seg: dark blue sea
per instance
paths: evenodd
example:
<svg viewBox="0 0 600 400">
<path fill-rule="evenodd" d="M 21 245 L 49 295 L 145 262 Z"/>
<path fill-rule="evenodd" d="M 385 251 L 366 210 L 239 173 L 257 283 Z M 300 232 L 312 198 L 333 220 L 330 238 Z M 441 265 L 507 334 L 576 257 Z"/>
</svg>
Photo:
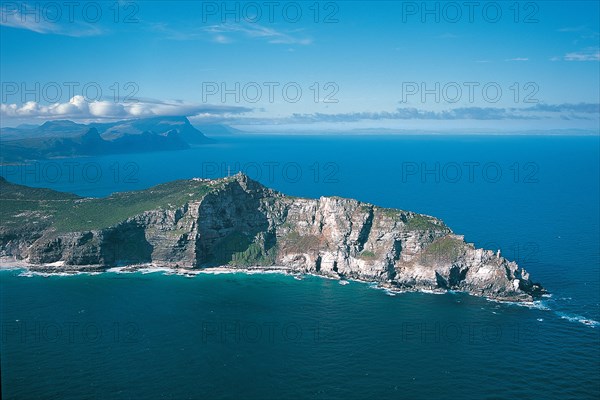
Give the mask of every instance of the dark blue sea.
<svg viewBox="0 0 600 400">
<path fill-rule="evenodd" d="M 434 215 L 477 246 L 495 250 L 521 265 L 552 294 L 529 306 L 499 303 L 458 293 L 439 294 L 409 293 L 394 295 L 357 281 L 342 287 L 337 281 L 308 276 L 301 280 L 279 274 L 202 274 L 192 278 L 154 273 L 81 275 L 44 277 L 13 270 L 0 271 L 2 399 L 420 399 L 596 399 L 600 397 L 600 137 L 522 136 L 221 136 L 214 144 L 185 151 L 47 161 L 23 166 L 2 166 L 2 175 L 13 182 L 74 192 L 86 196 L 104 196 L 116 191 L 135 190 L 176 179 L 196 177 L 215 178 L 242 171 L 266 185 L 291 195 L 313 197 L 333 195 L 356 198 L 362 201 Z"/>
</svg>

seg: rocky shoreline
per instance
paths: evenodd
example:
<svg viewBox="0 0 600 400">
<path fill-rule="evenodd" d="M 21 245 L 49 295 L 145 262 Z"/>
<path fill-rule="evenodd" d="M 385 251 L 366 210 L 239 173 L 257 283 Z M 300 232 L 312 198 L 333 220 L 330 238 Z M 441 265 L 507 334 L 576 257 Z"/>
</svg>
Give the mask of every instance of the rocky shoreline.
<svg viewBox="0 0 600 400">
<path fill-rule="evenodd" d="M 0 257 L 0 270 L 25 270 L 24 276 L 40 275 L 45 276 L 63 276 L 85 274 L 118 273 L 162 273 L 168 275 L 178 275 L 192 278 L 204 274 L 224 274 L 241 273 L 250 275 L 255 274 L 275 273 L 293 276 L 300 280 L 306 275 L 327 279 L 332 279 L 344 284 L 348 283 L 347 278 L 340 275 L 326 275 L 310 273 L 300 273 L 290 268 L 283 266 L 242 267 L 222 266 L 196 269 L 150 264 L 137 264 L 110 268 L 100 265 L 77 265 L 65 266 L 53 264 L 30 264 L 22 260 L 18 260 L 7 257 Z M 494 301 L 510 303 L 531 303 L 547 294 L 544 288 L 540 288 L 539 294 L 530 298 L 516 297 L 493 297 L 480 294 L 436 287 L 400 287 L 391 282 L 380 282 L 354 278 L 348 278 L 348 280 L 365 284 L 374 284 L 377 288 L 382 289 L 393 295 L 403 293 L 414 293 L 445 294 L 451 292 L 459 292 L 478 297 L 483 297 Z"/>
</svg>

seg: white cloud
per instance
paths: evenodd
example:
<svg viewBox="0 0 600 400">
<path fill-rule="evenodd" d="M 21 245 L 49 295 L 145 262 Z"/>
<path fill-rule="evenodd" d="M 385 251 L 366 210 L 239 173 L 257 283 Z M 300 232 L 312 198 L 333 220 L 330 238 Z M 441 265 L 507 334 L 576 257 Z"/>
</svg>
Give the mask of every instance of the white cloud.
<svg viewBox="0 0 600 400">
<path fill-rule="evenodd" d="M 596 48 L 587 48 L 579 51 L 568 53 L 564 56 L 564 61 L 600 61 L 600 49 Z"/>
<path fill-rule="evenodd" d="M 582 25 L 581 26 L 571 27 L 567 27 L 561 28 L 556 31 L 560 32 L 579 32 L 585 30 L 586 30 L 586 26 Z"/>
<path fill-rule="evenodd" d="M 230 41 L 232 40 L 223 35 L 217 35 L 212 39 L 217 43 L 224 44 L 232 42 Z"/>
<path fill-rule="evenodd" d="M 245 23 L 247 24 L 227 24 L 215 25 L 204 28 L 203 30 L 214 35 L 214 38 L 226 37 L 223 34 L 241 34 L 247 37 L 262 39 L 273 44 L 294 44 L 307 45 L 312 43 L 312 40 L 308 38 L 302 38 L 296 37 L 291 34 L 278 31 L 272 28 L 269 28 L 256 24 Z M 220 43 L 222 42 L 218 40 L 214 40 Z"/>
<path fill-rule="evenodd" d="M 312 39 L 308 37 L 300 35 L 298 30 L 287 32 L 280 31 L 272 28 L 266 27 L 256 23 L 241 22 L 236 24 L 226 23 L 198 28 L 193 28 L 189 29 L 181 28 L 174 29 L 163 23 L 152 24 L 152 29 L 156 32 L 164 34 L 166 38 L 173 40 L 196 40 L 209 38 L 214 42 L 222 44 L 226 44 L 231 43 L 242 38 L 248 38 L 262 40 L 271 44 L 286 44 L 307 45 L 312 44 Z"/>
<path fill-rule="evenodd" d="M 51 34 L 75 37 L 94 36 L 103 34 L 104 32 L 98 24 L 75 20 L 70 20 L 62 14 L 68 11 L 59 9 L 60 15 L 52 15 L 52 7 L 45 9 L 47 11 L 42 12 L 38 3 L 32 5 L 21 2 L 10 3 L 6 2 L 0 9 L 0 26 L 32 31 L 41 34 Z"/>
<path fill-rule="evenodd" d="M 254 125 L 258 126 L 281 125 L 313 125 L 334 124 L 338 125 L 369 122 L 373 128 L 390 121 L 395 121 L 405 124 L 415 121 L 443 121 L 447 123 L 454 121 L 497 121 L 502 121 L 502 125 L 516 121 L 570 121 L 576 125 L 579 121 L 597 123 L 600 112 L 600 104 L 594 103 L 572 103 L 552 104 L 538 103 L 538 104 L 526 107 L 459 107 L 438 111 L 434 111 L 410 107 L 397 108 L 393 111 L 355 112 L 331 113 L 332 114 L 316 113 L 303 114 L 298 112 L 288 116 L 268 117 L 261 117 L 256 115 L 230 115 L 226 117 L 210 115 L 197 115 L 189 120 L 198 123 L 222 123 L 230 125 Z"/>
<path fill-rule="evenodd" d="M 443 39 L 456 39 L 460 37 L 461 36 L 451 33 L 447 32 L 438 36 L 438 38 Z"/>
<path fill-rule="evenodd" d="M 26 102 L 20 106 L 16 104 L 0 104 L 0 116 L 8 118 L 21 118 L 25 117 L 36 118 L 44 118 L 99 119 L 115 119 L 131 117 L 166 116 L 182 116 L 207 115 L 221 116 L 226 115 L 236 115 L 251 111 L 249 108 L 236 106 L 203 105 L 189 104 L 180 101 L 166 102 L 150 100 L 127 103 L 117 103 L 109 101 L 88 101 L 82 96 L 75 96 L 68 102 L 43 105 L 33 101 Z"/>
<path fill-rule="evenodd" d="M 518 62 L 529 61 L 529 58 L 519 57 L 515 58 L 505 59 L 505 61 L 516 61 Z"/>
<path fill-rule="evenodd" d="M 88 107 L 91 115 L 99 117 L 108 116 L 114 116 L 116 117 L 127 116 L 127 112 L 123 106 L 123 105 L 112 102 L 106 101 L 96 101 L 89 103 Z"/>
</svg>

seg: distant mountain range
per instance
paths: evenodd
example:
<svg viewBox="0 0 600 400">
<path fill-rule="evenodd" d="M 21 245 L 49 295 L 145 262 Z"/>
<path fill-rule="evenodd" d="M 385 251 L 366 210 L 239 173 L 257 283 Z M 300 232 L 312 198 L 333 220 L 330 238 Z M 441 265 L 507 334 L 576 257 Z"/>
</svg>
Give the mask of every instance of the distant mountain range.
<svg viewBox="0 0 600 400">
<path fill-rule="evenodd" d="M 48 121 L 39 126 L 26 124 L 13 128 L 1 128 L 0 133 L 0 163 L 11 163 L 58 157 L 71 157 L 93 155 L 159 151 L 184 149 L 213 142 L 213 140 L 205 136 L 203 132 L 194 127 L 186 117 L 154 117 L 105 123 L 80 124 L 67 120 L 58 120 Z M 205 125 L 212 135 L 228 135 L 240 132 L 232 128 L 221 125 Z"/>
</svg>

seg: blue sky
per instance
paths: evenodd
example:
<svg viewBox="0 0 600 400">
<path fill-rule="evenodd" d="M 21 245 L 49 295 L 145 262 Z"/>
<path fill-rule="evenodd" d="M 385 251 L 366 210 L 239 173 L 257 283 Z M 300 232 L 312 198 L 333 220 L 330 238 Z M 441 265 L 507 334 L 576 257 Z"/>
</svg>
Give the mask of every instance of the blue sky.
<svg viewBox="0 0 600 400">
<path fill-rule="evenodd" d="M 195 123 L 225 123 L 255 131 L 384 129 L 401 130 L 500 130 L 599 129 L 600 75 L 599 3 L 595 1 L 570 2 L 550 1 L 524 2 L 359 2 L 224 2 L 164 1 L 79 2 L 75 7 L 66 2 L 2 2 L 0 17 L 2 124 L 6 126 L 59 118 L 85 121 L 140 117 L 150 115 L 186 115 Z"/>
</svg>

